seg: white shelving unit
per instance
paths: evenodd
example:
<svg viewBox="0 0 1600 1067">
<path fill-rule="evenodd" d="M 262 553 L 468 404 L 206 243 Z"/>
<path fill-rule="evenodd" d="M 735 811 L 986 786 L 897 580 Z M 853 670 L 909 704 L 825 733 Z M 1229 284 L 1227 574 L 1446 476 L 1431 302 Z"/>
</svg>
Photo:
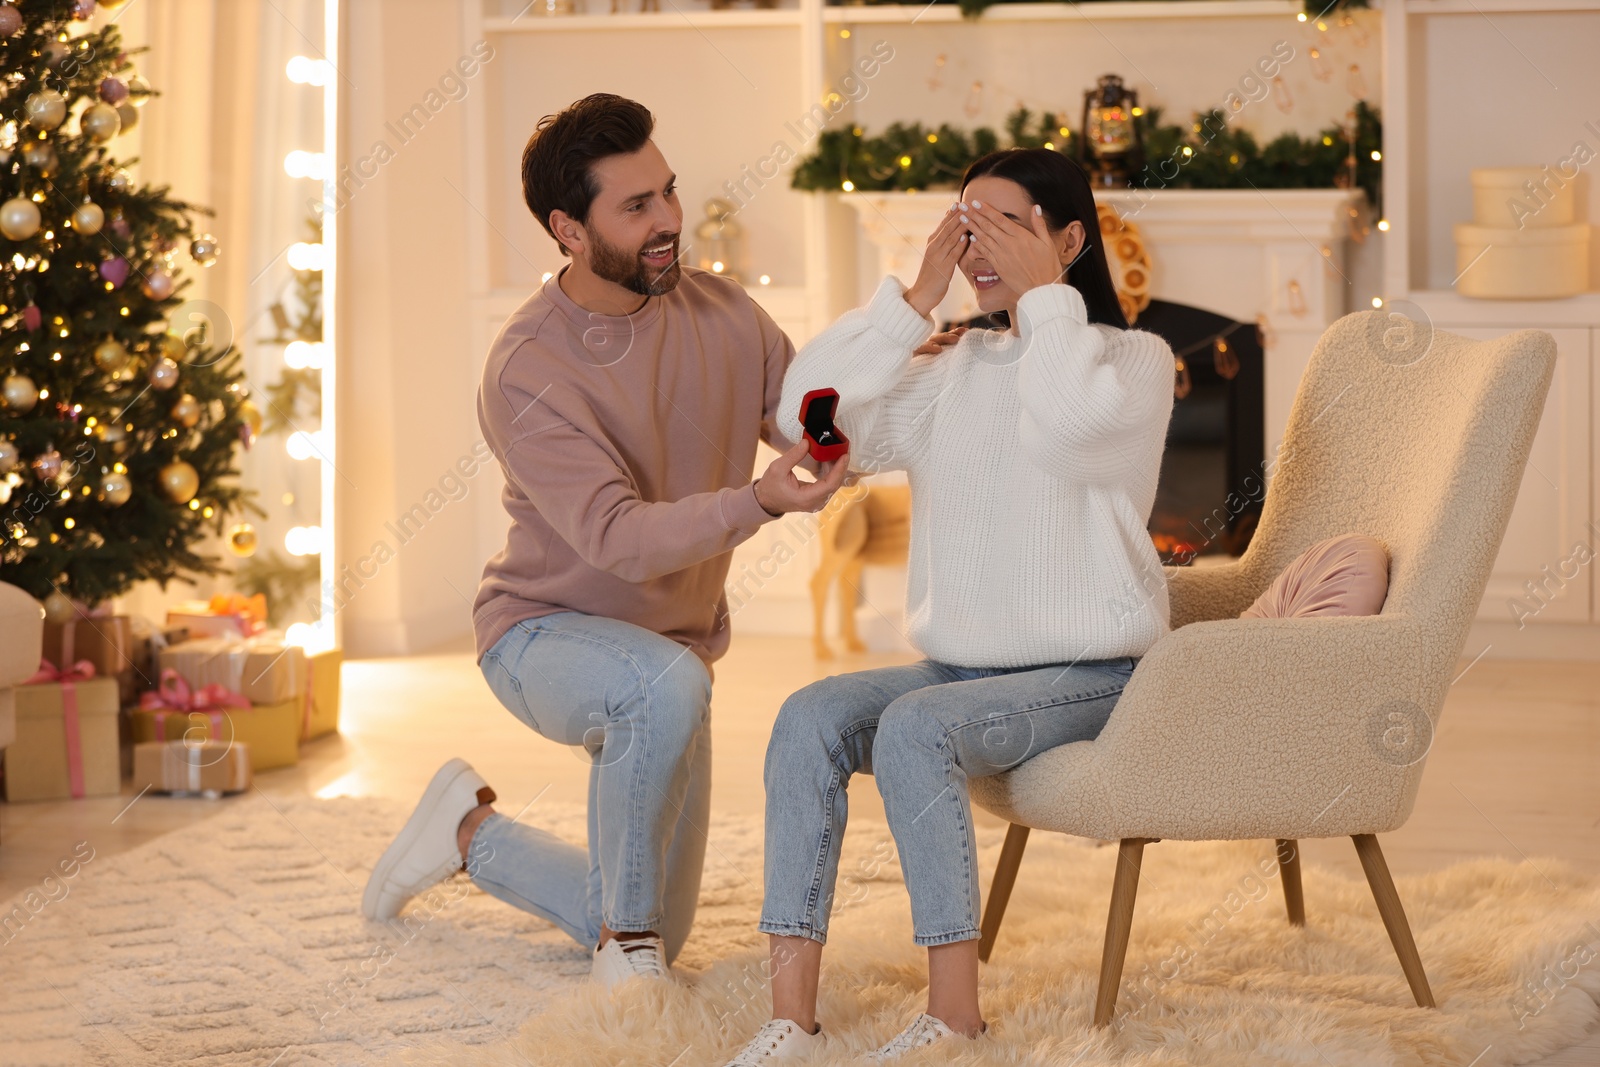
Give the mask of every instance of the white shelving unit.
<svg viewBox="0 0 1600 1067">
<path fill-rule="evenodd" d="M 1600 0 L 1389 0 L 1384 9 L 1385 210 L 1390 224 L 1385 256 L 1385 290 L 1393 310 L 1452 333 L 1487 338 L 1525 327 L 1548 331 L 1557 341 L 1559 362 L 1517 503 L 1465 654 L 1590 658 L 1600 655 L 1600 589 L 1593 565 L 1573 565 L 1574 546 L 1600 547 L 1595 511 L 1600 502 L 1600 438 L 1594 433 L 1600 398 L 1600 254 L 1592 255 L 1591 292 L 1560 300 L 1481 300 L 1462 297 L 1451 286 L 1456 267 L 1449 243 L 1451 223 L 1471 219 L 1469 172 L 1473 167 L 1556 163 L 1580 138 L 1600 150 L 1600 141 L 1584 128 L 1582 107 L 1600 96 L 1600 73 L 1581 51 L 1600 39 Z M 1592 173 L 1580 189 L 1579 220 L 1600 221 Z"/>
</svg>

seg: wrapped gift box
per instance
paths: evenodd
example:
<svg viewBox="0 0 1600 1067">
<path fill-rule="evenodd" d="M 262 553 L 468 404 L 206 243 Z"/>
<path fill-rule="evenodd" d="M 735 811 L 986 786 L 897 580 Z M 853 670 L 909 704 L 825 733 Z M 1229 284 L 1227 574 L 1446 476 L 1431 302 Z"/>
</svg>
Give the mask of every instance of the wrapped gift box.
<svg viewBox="0 0 1600 1067">
<path fill-rule="evenodd" d="M 67 681 L 26 684 L 15 688 L 16 739 L 4 752 L 6 795 L 9 801 L 54 799 L 117 794 L 121 784 L 117 728 L 118 684 L 115 679 L 94 677 Z"/>
<path fill-rule="evenodd" d="M 135 745 L 152 741 L 186 741 L 192 744 L 207 739 L 225 744 L 242 743 L 248 746 L 250 769 L 255 772 L 298 763 L 304 701 L 301 697 L 280 702 L 244 708 L 214 708 L 188 711 L 169 708 L 134 708 L 129 711 Z"/>
<path fill-rule="evenodd" d="M 302 720 L 302 741 L 337 732 L 339 723 L 342 650 L 332 649 L 310 655 L 307 660 L 309 682 Z"/>
<path fill-rule="evenodd" d="M 189 639 L 190 635 L 187 626 L 159 624 L 149 619 L 135 616 L 132 620 L 133 642 L 133 668 L 141 689 L 154 689 L 159 678 L 159 653 L 167 647 L 181 643 Z"/>
<path fill-rule="evenodd" d="M 195 600 L 183 602 L 169 609 L 167 615 L 167 625 L 187 627 L 191 636 L 227 636 L 248 637 L 256 635 L 265 629 L 267 613 L 264 595 L 258 594 L 247 598 L 236 594 L 219 594 L 206 601 Z"/>
<path fill-rule="evenodd" d="M 307 684 L 307 659 L 304 649 L 283 643 L 281 639 L 264 635 L 245 639 L 235 636 L 195 638 L 163 649 L 157 657 L 160 670 L 174 670 L 194 688 L 218 683 L 229 691 L 241 694 L 253 704 L 271 704 L 293 699 L 305 693 Z"/>
<path fill-rule="evenodd" d="M 141 686 L 135 664 L 137 642 L 133 635 L 130 618 L 126 616 L 79 615 L 70 621 L 62 623 L 44 622 L 43 657 L 54 664 L 67 665 L 86 660 L 94 665 L 96 677 L 113 678 L 119 686 L 119 700 L 126 703 L 136 699 Z"/>
<path fill-rule="evenodd" d="M 222 794 L 247 790 L 253 782 L 248 745 L 207 740 L 196 743 L 182 741 L 144 742 L 133 747 L 133 787 L 137 791 L 148 789 L 158 792 Z"/>
</svg>

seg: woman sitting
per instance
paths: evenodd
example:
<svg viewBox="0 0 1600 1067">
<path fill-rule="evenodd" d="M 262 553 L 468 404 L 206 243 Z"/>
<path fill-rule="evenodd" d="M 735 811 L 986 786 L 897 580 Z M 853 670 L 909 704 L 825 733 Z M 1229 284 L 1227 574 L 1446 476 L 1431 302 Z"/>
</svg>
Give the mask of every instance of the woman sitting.
<svg viewBox="0 0 1600 1067">
<path fill-rule="evenodd" d="M 824 1039 L 816 1015 L 820 958 L 828 927 L 852 774 L 871 773 L 882 796 L 910 899 L 914 941 L 928 947 L 928 1009 L 872 1055 L 880 1061 L 932 1042 L 976 1038 L 986 1030 L 978 1000 L 979 875 L 967 780 L 1009 770 L 1044 750 L 1097 737 L 1141 656 L 1169 627 L 1165 580 L 1146 527 L 1155 494 L 1172 398 L 1173 355 L 1163 339 L 1128 329 L 1111 283 L 1089 182 L 1077 164 L 1052 150 L 1014 149 L 987 155 L 967 168 L 957 201 L 929 238 L 919 275 L 909 290 L 889 276 L 866 307 L 848 313 L 804 347 L 786 374 L 780 411 L 785 435 L 800 440 L 800 398 L 817 387 L 838 389 L 837 425 L 850 441 L 855 471 L 906 470 L 913 501 L 906 621 L 909 641 L 926 657 L 917 663 L 827 677 L 790 696 L 780 711 L 766 757 L 765 899 L 759 928 L 771 936 L 773 1017 L 728 1067 L 806 1056 Z M 957 331 L 930 339 L 930 318 L 958 267 L 973 287 L 982 311 L 1008 313 L 1009 329 Z"/>
</svg>

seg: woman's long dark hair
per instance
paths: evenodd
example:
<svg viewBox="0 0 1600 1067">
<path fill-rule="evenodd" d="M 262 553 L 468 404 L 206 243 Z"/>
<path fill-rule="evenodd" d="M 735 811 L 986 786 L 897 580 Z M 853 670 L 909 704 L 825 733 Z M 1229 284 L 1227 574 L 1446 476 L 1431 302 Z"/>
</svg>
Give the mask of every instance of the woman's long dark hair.
<svg viewBox="0 0 1600 1067">
<path fill-rule="evenodd" d="M 978 176 L 992 176 L 1017 182 L 1042 209 L 1044 220 L 1053 233 L 1076 221 L 1083 224 L 1086 246 L 1065 277 L 1084 298 L 1089 323 L 1105 324 L 1120 329 L 1129 329 L 1111 278 L 1090 183 L 1082 168 L 1065 154 L 1042 148 L 1011 148 L 989 153 L 969 165 L 961 180 L 964 198 L 967 185 Z"/>
</svg>

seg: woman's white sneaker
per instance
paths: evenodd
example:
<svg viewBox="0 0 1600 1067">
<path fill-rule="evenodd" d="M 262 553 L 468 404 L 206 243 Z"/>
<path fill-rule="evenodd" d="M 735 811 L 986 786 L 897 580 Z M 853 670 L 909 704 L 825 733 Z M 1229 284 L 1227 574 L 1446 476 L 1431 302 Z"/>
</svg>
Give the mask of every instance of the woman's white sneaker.
<svg viewBox="0 0 1600 1067">
<path fill-rule="evenodd" d="M 591 973 L 592 979 L 608 989 L 624 981 L 636 977 L 669 981 L 672 976 L 666 960 L 664 944 L 661 938 L 653 936 L 626 939 L 613 938 L 595 950 Z"/>
<path fill-rule="evenodd" d="M 868 1061 L 875 1063 L 881 1063 L 896 1059 L 913 1050 L 942 1041 L 965 1038 L 936 1017 L 923 1012 L 903 1030 L 887 1043 L 868 1055 Z M 983 1033 L 988 1029 L 984 1023 Z"/>
<path fill-rule="evenodd" d="M 820 1025 L 815 1033 L 808 1033 L 792 1021 L 775 1019 L 768 1022 L 725 1067 L 763 1067 L 770 1062 L 802 1058 L 823 1045 L 824 1039 Z"/>
<path fill-rule="evenodd" d="M 481 804 L 494 801 L 494 793 L 466 761 L 458 758 L 446 762 L 434 775 L 412 815 L 374 867 L 362 896 L 362 912 L 368 919 L 385 920 L 395 917 L 411 898 L 451 876 L 464 865 L 457 843 L 458 828 L 466 815 Z"/>
</svg>

